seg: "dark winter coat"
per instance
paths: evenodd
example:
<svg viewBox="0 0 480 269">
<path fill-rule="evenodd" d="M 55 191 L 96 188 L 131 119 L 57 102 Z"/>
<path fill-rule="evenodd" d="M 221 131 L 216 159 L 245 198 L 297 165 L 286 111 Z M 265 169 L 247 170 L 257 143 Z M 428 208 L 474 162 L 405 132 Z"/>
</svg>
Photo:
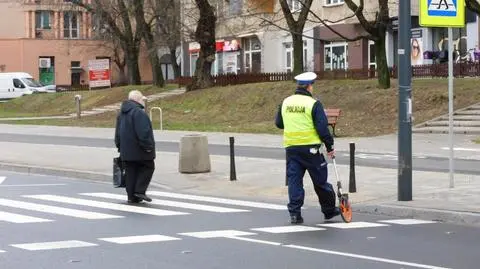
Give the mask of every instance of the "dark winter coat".
<svg viewBox="0 0 480 269">
<path fill-rule="evenodd" d="M 144 108 L 140 103 L 129 100 L 123 102 L 117 118 L 115 134 L 115 143 L 118 150 L 119 150 L 122 161 L 144 161 L 153 160 L 156 158 L 155 145 L 153 130 L 150 119 L 143 109 Z"/>
</svg>

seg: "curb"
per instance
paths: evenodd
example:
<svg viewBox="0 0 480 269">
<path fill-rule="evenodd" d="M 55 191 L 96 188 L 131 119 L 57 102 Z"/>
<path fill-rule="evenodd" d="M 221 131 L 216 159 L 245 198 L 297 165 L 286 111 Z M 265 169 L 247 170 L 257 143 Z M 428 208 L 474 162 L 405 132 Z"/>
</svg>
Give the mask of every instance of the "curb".
<svg viewBox="0 0 480 269">
<path fill-rule="evenodd" d="M 99 182 L 110 183 L 112 182 L 112 175 L 110 174 L 98 173 L 86 171 L 68 169 L 64 169 L 48 167 L 41 167 L 37 166 L 16 164 L 8 163 L 4 163 L 0 162 L 0 170 L 20 173 L 24 173 L 34 175 L 44 175 L 60 177 L 75 179 L 87 180 Z M 171 187 L 151 181 L 150 185 L 154 187 L 166 190 L 174 190 Z"/>
<path fill-rule="evenodd" d="M 418 208 L 405 206 L 387 205 L 362 205 L 361 204 L 354 206 L 353 211 L 359 213 L 363 213 L 379 215 L 383 215 L 397 217 L 421 219 L 456 224 L 475 226 L 480 226 L 480 214 L 471 212 L 453 211 L 436 209 L 426 208 Z"/>
</svg>

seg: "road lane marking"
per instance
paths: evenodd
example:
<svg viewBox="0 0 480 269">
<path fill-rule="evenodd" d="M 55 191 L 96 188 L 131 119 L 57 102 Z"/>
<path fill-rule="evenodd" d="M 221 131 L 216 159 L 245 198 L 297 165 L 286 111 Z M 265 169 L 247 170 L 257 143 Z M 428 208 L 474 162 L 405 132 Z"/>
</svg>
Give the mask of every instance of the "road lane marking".
<svg viewBox="0 0 480 269">
<path fill-rule="evenodd" d="M 2 184 L 6 179 L 6 177 L 0 176 L 0 184 Z"/>
<path fill-rule="evenodd" d="M 191 195 L 175 193 L 164 192 L 158 191 L 151 191 L 147 194 L 154 196 L 159 196 L 173 198 L 189 200 L 193 200 L 207 202 L 218 203 L 248 207 L 259 208 L 277 210 L 285 210 L 288 208 L 283 205 L 272 204 L 268 203 L 252 202 L 249 201 L 237 200 L 221 198 L 205 196 Z"/>
<path fill-rule="evenodd" d="M 119 218 L 123 218 L 123 216 L 112 215 L 73 209 L 59 207 L 46 205 L 40 205 L 42 204 L 23 202 L 14 200 L 4 199 L 0 199 L 0 205 L 3 206 L 18 208 L 22 209 L 42 212 L 68 216 L 86 219 L 106 219 Z"/>
<path fill-rule="evenodd" d="M 59 184 L 20 184 L 4 185 L 0 185 L 0 187 L 31 187 L 48 186 L 64 186 L 68 184 L 63 184 L 57 183 Z"/>
<path fill-rule="evenodd" d="M 178 238 L 167 236 L 155 234 L 153 235 L 132 236 L 122 237 L 100 238 L 99 239 L 99 240 L 120 244 L 126 244 L 143 243 L 158 242 L 167 241 L 180 240 L 182 239 Z"/>
<path fill-rule="evenodd" d="M 53 220 L 46 219 L 34 217 L 23 215 L 0 211 L 0 221 L 3 221 L 15 223 L 35 223 L 48 222 L 52 222 Z"/>
<path fill-rule="evenodd" d="M 280 233 L 286 233 L 301 232 L 316 231 L 327 230 L 323 228 L 312 227 L 306 226 L 297 225 L 295 226 L 283 226 L 273 227 L 255 228 L 249 229 L 251 230 L 277 234 Z"/>
<path fill-rule="evenodd" d="M 41 250 L 49 250 L 58 249 L 75 248 L 86 247 L 97 246 L 97 244 L 90 243 L 86 242 L 73 240 L 68 240 L 70 241 L 63 241 L 45 242 L 37 243 L 19 244 L 15 244 L 10 246 L 14 247 L 32 251 Z"/>
<path fill-rule="evenodd" d="M 98 201 L 89 200 L 73 198 L 63 196 L 49 195 L 25 195 L 24 197 L 57 202 L 70 204 L 87 206 L 105 209 L 115 210 L 134 213 L 145 214 L 157 216 L 187 215 L 188 213 L 172 211 L 150 208 L 139 207 L 121 204 L 117 204 Z"/>
<path fill-rule="evenodd" d="M 456 151 L 465 151 L 480 152 L 480 149 L 476 148 L 465 148 L 457 147 L 453 149 Z M 450 150 L 450 148 L 448 147 L 443 147 L 440 149 L 445 150 Z"/>
<path fill-rule="evenodd" d="M 374 223 L 364 222 L 357 222 L 345 223 L 341 222 L 343 223 L 333 223 L 321 224 L 317 224 L 317 226 L 320 226 L 334 228 L 347 229 L 366 228 L 379 227 L 386 226 L 390 226 L 387 224 Z"/>
<path fill-rule="evenodd" d="M 423 224 L 427 224 L 438 223 L 435 221 L 431 221 L 412 219 L 396 219 L 392 220 L 383 220 L 378 222 L 386 223 L 404 225 L 412 225 Z"/>
<path fill-rule="evenodd" d="M 451 269 L 449 268 L 415 263 L 389 259 L 370 256 L 364 255 L 355 254 L 351 253 L 335 251 L 324 249 L 320 249 L 295 245 L 283 245 L 283 247 L 310 251 L 334 255 L 342 256 L 359 259 L 376 261 L 379 262 L 394 264 L 414 267 L 418 268 L 433 269 Z"/>
<path fill-rule="evenodd" d="M 249 210 L 228 208 L 215 206 L 204 205 L 189 203 L 180 202 L 164 200 L 154 200 L 150 203 L 152 204 L 164 206 L 176 207 L 204 211 L 220 213 L 246 212 L 250 212 Z M 124 196 L 115 194 L 107 193 L 83 193 L 80 195 L 84 195 L 94 197 L 110 199 L 118 199 L 116 200 L 124 199 Z"/>
<path fill-rule="evenodd" d="M 234 230 L 220 230 L 216 231 L 209 231 L 199 232 L 181 233 L 178 234 L 182 235 L 204 239 L 209 238 L 219 238 L 221 237 L 225 238 L 230 237 L 234 237 L 250 235 L 255 235 L 255 233 L 246 232 Z"/>
<path fill-rule="evenodd" d="M 250 238 L 246 238 L 234 236 L 227 236 L 223 238 L 226 238 L 233 239 L 242 241 L 246 241 L 251 242 L 265 244 L 277 246 L 281 246 L 282 244 L 277 242 L 262 240 L 254 239 Z"/>
</svg>

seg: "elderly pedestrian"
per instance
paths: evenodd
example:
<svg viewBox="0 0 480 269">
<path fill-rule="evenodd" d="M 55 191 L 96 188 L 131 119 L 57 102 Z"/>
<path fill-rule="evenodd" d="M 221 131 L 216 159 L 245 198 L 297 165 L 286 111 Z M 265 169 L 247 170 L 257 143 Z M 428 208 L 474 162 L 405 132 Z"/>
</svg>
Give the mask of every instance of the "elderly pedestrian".
<svg viewBox="0 0 480 269">
<path fill-rule="evenodd" d="M 125 168 L 125 172 L 126 190 L 129 203 L 138 203 L 144 200 L 148 202 L 153 200 L 145 194 L 149 185 L 155 169 L 155 163 L 154 161 L 156 157 L 155 142 L 152 125 L 150 120 L 145 110 L 145 98 L 141 92 L 137 90 L 132 90 L 128 96 L 128 100 L 124 101 L 121 106 L 120 111 L 117 117 L 115 135 L 115 143 Z"/>
</svg>

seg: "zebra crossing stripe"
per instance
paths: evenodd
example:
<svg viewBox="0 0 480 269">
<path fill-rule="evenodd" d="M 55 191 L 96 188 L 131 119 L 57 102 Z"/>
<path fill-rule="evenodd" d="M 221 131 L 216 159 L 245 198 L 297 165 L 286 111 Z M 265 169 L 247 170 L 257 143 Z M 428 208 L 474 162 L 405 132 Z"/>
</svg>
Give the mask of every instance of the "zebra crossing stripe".
<svg viewBox="0 0 480 269">
<path fill-rule="evenodd" d="M 0 221 L 4 221 L 14 223 L 33 223 L 48 222 L 52 222 L 52 220 L 34 217 L 23 215 L 0 211 Z"/>
<path fill-rule="evenodd" d="M 100 238 L 99 239 L 99 240 L 120 244 L 126 244 L 143 243 L 158 242 L 167 241 L 182 240 L 179 238 L 155 234 L 153 235 L 132 236 L 122 237 Z"/>
<path fill-rule="evenodd" d="M 257 228 L 253 228 L 249 230 L 278 234 L 279 233 L 286 233 L 301 232 L 318 231 L 327 230 L 324 228 L 313 227 L 307 226 L 303 226 L 299 225 L 297 226 L 283 226 L 273 227 Z"/>
<path fill-rule="evenodd" d="M 438 223 L 435 221 L 431 221 L 412 219 L 394 219 L 392 220 L 383 220 L 378 222 L 393 224 L 406 225 L 429 224 L 436 223 Z"/>
<path fill-rule="evenodd" d="M 156 196 L 181 199 L 189 200 L 193 200 L 205 202 L 219 203 L 224 204 L 242 206 L 248 207 L 268 209 L 277 210 L 285 210 L 288 208 L 283 205 L 272 204 L 268 203 L 255 202 L 229 199 L 213 197 L 193 195 L 182 194 L 157 191 L 150 191 L 148 194 L 152 196 Z"/>
<path fill-rule="evenodd" d="M 117 204 L 90 200 L 80 199 L 62 196 L 50 195 L 25 195 L 24 197 L 49 201 L 71 204 L 78 205 L 100 208 L 105 209 L 115 210 L 136 213 L 158 216 L 188 215 L 189 213 L 173 211 L 164 210 L 151 208 L 146 208 L 127 205 L 121 204 Z"/>
<path fill-rule="evenodd" d="M 376 223 L 364 222 L 357 222 L 345 223 L 341 222 L 343 223 L 333 223 L 321 224 L 317 224 L 317 226 L 329 227 L 334 228 L 347 229 L 366 228 L 379 227 L 386 226 L 390 226 L 387 224 Z"/>
<path fill-rule="evenodd" d="M 46 242 L 36 243 L 18 244 L 10 245 L 13 247 L 32 251 L 43 250 L 65 249 L 70 248 L 89 247 L 93 246 L 97 246 L 97 244 L 74 240 L 70 240 L 68 241 L 64 241 Z"/>
<path fill-rule="evenodd" d="M 106 219 L 119 218 L 123 218 L 123 216 L 112 215 L 73 209 L 59 207 L 39 204 L 6 199 L 0 199 L 0 205 L 3 206 L 35 211 L 55 214 L 68 216 L 86 219 Z"/>
<path fill-rule="evenodd" d="M 149 203 L 153 204 L 165 206 L 175 207 L 205 211 L 220 213 L 246 212 L 250 212 L 249 210 L 228 208 L 215 206 L 204 205 L 189 203 L 180 202 L 164 200 L 155 200 Z M 80 195 L 90 196 L 94 197 L 110 199 L 115 199 L 117 200 L 124 199 L 124 196 L 116 194 L 106 193 L 84 193 Z"/>
</svg>

